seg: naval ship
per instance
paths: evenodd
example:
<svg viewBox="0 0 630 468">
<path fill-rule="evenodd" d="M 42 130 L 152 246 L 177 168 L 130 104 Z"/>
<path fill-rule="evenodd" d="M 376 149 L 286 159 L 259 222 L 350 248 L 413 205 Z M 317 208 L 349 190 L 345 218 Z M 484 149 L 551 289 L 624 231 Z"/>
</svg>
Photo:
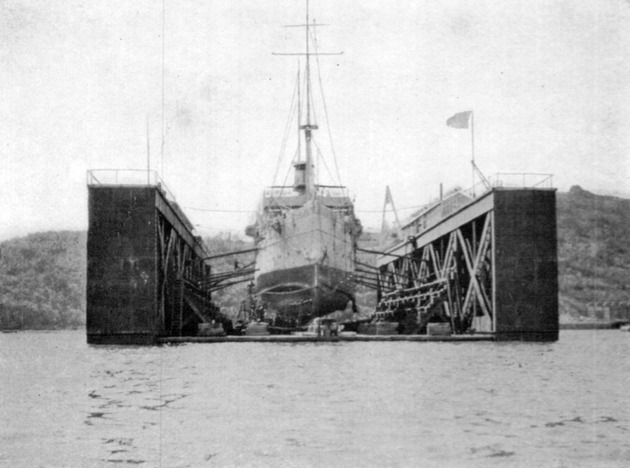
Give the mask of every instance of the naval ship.
<svg viewBox="0 0 630 468">
<path fill-rule="evenodd" d="M 306 52 L 298 54 L 305 56 L 305 93 L 300 92 L 300 72 L 298 72 L 297 96 L 297 148 L 293 162 L 293 184 L 269 186 L 265 189 L 255 223 L 247 227 L 246 234 L 254 239 L 257 247 L 254 284 L 259 306 L 264 312 L 265 320 L 278 327 L 297 328 L 304 327 L 313 319 L 350 306 L 355 311 L 355 284 L 353 278 L 357 240 L 361 232 L 361 223 L 355 216 L 353 203 L 344 185 L 320 185 L 317 180 L 314 161 L 314 134 L 318 127 L 314 117 L 311 87 L 311 56 L 319 53 L 310 51 L 309 31 L 315 24 L 309 25 L 308 5 L 304 26 L 306 30 Z"/>
</svg>

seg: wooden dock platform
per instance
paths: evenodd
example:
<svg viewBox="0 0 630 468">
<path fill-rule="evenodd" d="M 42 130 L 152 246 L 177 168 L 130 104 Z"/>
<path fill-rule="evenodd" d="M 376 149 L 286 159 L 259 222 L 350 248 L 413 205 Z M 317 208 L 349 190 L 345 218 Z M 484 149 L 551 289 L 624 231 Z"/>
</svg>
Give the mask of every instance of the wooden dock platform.
<svg viewBox="0 0 630 468">
<path fill-rule="evenodd" d="M 458 335 L 442 336 L 420 335 L 363 335 L 319 337 L 315 336 L 277 335 L 242 336 L 203 337 L 199 336 L 175 337 L 161 337 L 157 339 L 158 343 L 165 344 L 198 343 L 250 343 L 254 342 L 279 343 L 313 343 L 346 342 L 401 342 L 405 341 L 410 342 L 463 342 L 494 341 L 495 337 L 490 334 L 476 334 L 474 335 Z"/>
</svg>

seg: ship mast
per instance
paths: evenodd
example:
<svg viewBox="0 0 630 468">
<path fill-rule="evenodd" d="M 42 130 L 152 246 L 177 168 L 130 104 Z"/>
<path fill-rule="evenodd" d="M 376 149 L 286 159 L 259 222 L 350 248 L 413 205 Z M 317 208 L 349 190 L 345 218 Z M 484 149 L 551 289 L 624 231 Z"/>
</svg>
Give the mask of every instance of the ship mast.
<svg viewBox="0 0 630 468">
<path fill-rule="evenodd" d="M 306 56 L 306 123 L 300 127 L 305 133 L 305 154 L 306 158 L 305 177 L 305 194 L 307 199 L 314 198 L 316 193 L 315 182 L 314 166 L 312 158 L 312 130 L 318 129 L 317 125 L 312 124 L 310 119 L 311 115 L 311 89 L 310 66 L 309 29 L 309 0 L 306 0 L 306 20 L 305 24 Z"/>
<path fill-rule="evenodd" d="M 314 198 L 316 194 L 315 174 L 313 158 L 312 143 L 312 131 L 318 129 L 318 126 L 311 121 L 311 98 L 310 55 L 342 55 L 343 52 L 332 53 L 320 52 L 310 52 L 310 46 L 309 37 L 310 33 L 309 0 L 306 0 L 306 24 L 288 25 L 284 27 L 305 27 L 306 51 L 299 53 L 278 53 L 272 52 L 273 55 L 306 55 L 306 120 L 303 126 L 298 115 L 298 129 L 304 131 L 305 149 L 305 161 L 301 161 L 301 155 L 298 156 L 298 161 L 294 164 L 296 175 L 294 189 L 300 193 L 305 194 L 307 200 Z M 326 25 L 313 23 L 313 27 Z M 298 97 L 298 106 L 301 101 Z"/>
</svg>

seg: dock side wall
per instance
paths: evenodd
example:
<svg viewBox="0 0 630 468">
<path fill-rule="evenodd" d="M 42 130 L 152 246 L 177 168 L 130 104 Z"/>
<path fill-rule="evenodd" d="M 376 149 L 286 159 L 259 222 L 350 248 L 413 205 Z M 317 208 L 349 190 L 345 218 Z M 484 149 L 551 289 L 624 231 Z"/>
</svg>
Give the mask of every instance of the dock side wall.
<svg viewBox="0 0 630 468">
<path fill-rule="evenodd" d="M 499 190 L 494 191 L 494 206 L 495 286 L 494 291 L 496 304 L 495 329 L 497 339 L 508 340 L 553 341 L 558 339 L 559 320 L 558 313 L 558 273 L 555 190 Z"/>
<path fill-rule="evenodd" d="M 155 203 L 156 187 L 128 187 L 90 186 L 89 191 L 89 221 L 87 247 L 87 342 L 95 344 L 146 344 L 154 342 L 162 329 L 157 313 L 157 236 Z"/>
</svg>

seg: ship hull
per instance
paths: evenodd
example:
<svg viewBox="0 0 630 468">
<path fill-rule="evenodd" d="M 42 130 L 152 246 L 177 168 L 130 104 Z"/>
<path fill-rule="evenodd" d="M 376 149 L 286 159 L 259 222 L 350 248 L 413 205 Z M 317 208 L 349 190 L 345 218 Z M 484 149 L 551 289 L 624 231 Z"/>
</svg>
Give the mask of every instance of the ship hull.
<svg viewBox="0 0 630 468">
<path fill-rule="evenodd" d="M 265 314 L 277 325 L 299 327 L 304 326 L 315 317 L 326 315 L 332 312 L 345 309 L 350 301 L 354 304 L 354 284 L 351 272 L 319 264 L 312 264 L 286 269 L 276 270 L 259 275 L 257 279 L 256 288 L 265 310 Z"/>
</svg>

